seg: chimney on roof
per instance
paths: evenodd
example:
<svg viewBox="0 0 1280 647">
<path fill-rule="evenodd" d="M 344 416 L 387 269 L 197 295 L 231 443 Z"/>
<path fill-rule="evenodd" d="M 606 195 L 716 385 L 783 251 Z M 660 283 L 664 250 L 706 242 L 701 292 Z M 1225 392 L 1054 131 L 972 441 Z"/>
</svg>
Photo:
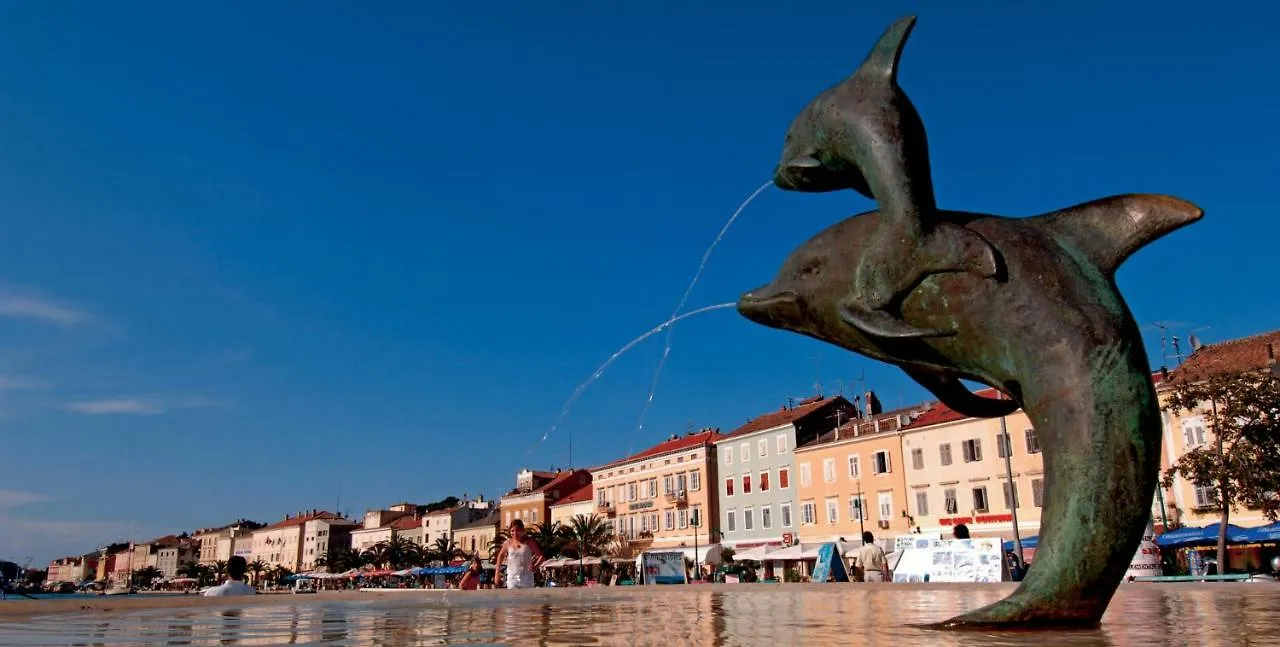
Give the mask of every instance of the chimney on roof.
<svg viewBox="0 0 1280 647">
<path fill-rule="evenodd" d="M 883 411 L 881 402 L 873 391 L 869 390 L 864 394 L 864 399 L 866 414 L 868 416 L 875 416 L 881 414 Z"/>
</svg>

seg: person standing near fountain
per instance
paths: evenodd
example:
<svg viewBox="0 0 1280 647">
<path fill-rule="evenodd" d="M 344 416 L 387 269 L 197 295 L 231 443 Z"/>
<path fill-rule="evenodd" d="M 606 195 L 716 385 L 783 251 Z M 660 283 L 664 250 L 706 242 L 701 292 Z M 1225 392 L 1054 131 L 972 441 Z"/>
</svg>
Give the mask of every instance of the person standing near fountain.
<svg viewBox="0 0 1280 647">
<path fill-rule="evenodd" d="M 854 559 L 857 567 L 863 572 L 863 582 L 890 582 L 890 572 L 886 556 L 883 550 L 875 543 L 873 534 L 868 531 L 863 533 L 862 537 L 864 544 L 854 553 Z"/>
<path fill-rule="evenodd" d="M 208 597 L 252 595 L 256 594 L 256 589 L 243 582 L 247 571 L 247 563 L 244 557 L 237 555 L 230 558 L 227 562 L 226 570 L 229 580 L 218 586 L 209 588 L 203 592 L 203 596 Z"/>
<path fill-rule="evenodd" d="M 495 575 L 500 574 L 503 564 L 507 563 L 506 584 L 508 589 L 533 588 L 535 584 L 534 571 L 545 559 L 536 542 L 526 536 L 523 521 L 515 518 L 511 523 L 509 530 L 510 537 L 503 545 L 495 561 Z"/>
</svg>

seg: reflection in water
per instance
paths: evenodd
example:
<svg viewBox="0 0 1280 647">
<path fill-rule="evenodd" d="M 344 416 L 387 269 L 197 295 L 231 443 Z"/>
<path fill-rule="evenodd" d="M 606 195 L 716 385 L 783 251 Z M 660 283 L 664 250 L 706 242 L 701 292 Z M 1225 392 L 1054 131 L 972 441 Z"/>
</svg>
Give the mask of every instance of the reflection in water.
<svg viewBox="0 0 1280 647">
<path fill-rule="evenodd" d="M 1009 587 L 991 586 L 918 587 L 910 586 L 865 587 L 854 585 L 623 588 L 533 591 L 528 594 L 436 597 L 418 596 L 326 601 L 322 595 L 300 603 L 292 599 L 234 608 L 159 609 L 108 614 L 48 616 L 16 621 L 0 620 L 0 645 L 358 645 L 475 645 L 753 645 L 832 644 L 1049 647 L 1058 645 L 1099 647 L 1192 646 L 1216 647 L 1280 644 L 1273 625 L 1280 616 L 1280 587 L 1269 585 L 1223 584 L 1219 585 L 1128 585 L 1121 587 L 1100 629 L 1048 634 L 1041 632 L 942 632 L 918 627 L 1002 598 Z"/>
</svg>

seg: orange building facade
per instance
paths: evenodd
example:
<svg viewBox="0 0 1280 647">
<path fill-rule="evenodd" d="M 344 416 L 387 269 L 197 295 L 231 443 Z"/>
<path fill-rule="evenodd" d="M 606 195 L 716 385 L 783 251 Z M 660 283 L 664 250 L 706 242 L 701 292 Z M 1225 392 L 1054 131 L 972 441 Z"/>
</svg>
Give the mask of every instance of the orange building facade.
<svg viewBox="0 0 1280 647">
<path fill-rule="evenodd" d="M 715 441 L 721 438 L 717 430 L 705 429 L 682 436 L 676 436 L 634 455 L 591 470 L 597 514 L 608 519 L 630 556 L 653 548 L 708 546 L 718 540 L 714 526 L 718 511 L 714 486 L 716 474 Z"/>
</svg>

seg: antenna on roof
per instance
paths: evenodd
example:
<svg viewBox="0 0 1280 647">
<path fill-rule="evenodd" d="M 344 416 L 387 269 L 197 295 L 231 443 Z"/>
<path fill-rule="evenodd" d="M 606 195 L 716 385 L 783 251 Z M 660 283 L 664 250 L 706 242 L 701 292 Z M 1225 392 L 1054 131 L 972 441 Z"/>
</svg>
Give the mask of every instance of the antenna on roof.
<svg viewBox="0 0 1280 647">
<path fill-rule="evenodd" d="M 1182 362 L 1182 356 L 1179 345 L 1179 339 L 1177 335 L 1172 335 L 1172 346 L 1179 366 Z"/>
<path fill-rule="evenodd" d="M 813 358 L 815 361 L 815 380 L 814 385 L 815 393 L 820 396 L 823 395 L 823 383 L 821 373 L 822 352 L 820 350 Z"/>
<path fill-rule="evenodd" d="M 1152 322 L 1150 325 L 1156 328 L 1160 331 L 1162 367 L 1168 367 L 1167 340 L 1166 338 L 1168 327 L 1164 322 Z"/>
</svg>

